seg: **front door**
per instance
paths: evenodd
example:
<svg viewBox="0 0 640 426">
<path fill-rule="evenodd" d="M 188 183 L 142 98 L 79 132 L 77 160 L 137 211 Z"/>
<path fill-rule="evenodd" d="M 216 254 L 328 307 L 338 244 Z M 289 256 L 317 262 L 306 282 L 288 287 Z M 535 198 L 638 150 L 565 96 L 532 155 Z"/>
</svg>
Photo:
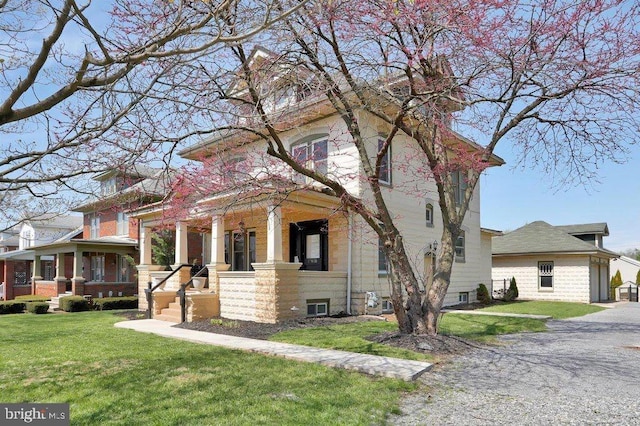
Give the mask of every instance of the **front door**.
<svg viewBox="0 0 640 426">
<path fill-rule="evenodd" d="M 312 221 L 299 222 L 290 224 L 290 262 L 302 262 L 301 269 L 305 270 L 328 271 L 328 220 L 317 220 Z"/>
</svg>

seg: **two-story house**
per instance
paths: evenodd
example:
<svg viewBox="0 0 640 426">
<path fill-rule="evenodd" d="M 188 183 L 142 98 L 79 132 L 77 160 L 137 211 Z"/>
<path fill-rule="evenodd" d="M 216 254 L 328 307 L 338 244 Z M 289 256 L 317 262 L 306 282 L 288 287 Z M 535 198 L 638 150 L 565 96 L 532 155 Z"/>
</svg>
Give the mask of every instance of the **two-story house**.
<svg viewBox="0 0 640 426">
<path fill-rule="evenodd" d="M 179 263 L 187 261 L 187 231 L 196 217 L 197 223 L 208 222 L 210 292 L 190 292 L 187 297 L 188 319 L 217 315 L 226 318 L 265 322 L 275 322 L 290 318 L 346 313 L 353 314 L 391 312 L 389 273 L 379 238 L 358 214 L 343 208 L 339 199 L 287 166 L 269 160 L 266 155 L 267 143 L 250 132 L 220 131 L 212 137 L 180 151 L 180 155 L 187 159 L 206 162 L 208 168 L 219 169 L 220 189 L 201 199 L 193 207 L 193 216 L 186 216 L 176 222 L 176 253 Z M 266 102 L 264 107 L 277 114 L 278 108 L 295 106 L 295 113 L 281 118 L 282 130 L 279 135 L 294 158 L 308 167 L 339 180 L 356 197 L 368 201 L 371 197 L 354 144 L 345 123 L 326 97 L 307 97 L 304 88 L 284 86 L 272 103 Z M 427 287 L 432 279 L 434 257 L 443 228 L 436 186 L 432 180 L 416 179 L 416 170 L 425 166 L 416 157 L 410 134 L 397 133 L 382 163 L 380 179 L 385 200 L 391 209 L 416 273 Z M 490 257 L 481 255 L 481 248 L 490 245 L 492 231 L 480 232 L 480 190 L 476 187 L 455 250 L 455 264 L 445 305 L 475 301 L 478 283 L 490 281 Z M 149 206 L 134 213 L 141 221 L 139 280 L 140 308 L 146 308 L 144 291 L 153 277 L 150 231 L 162 220 L 162 206 Z M 357 117 L 372 158 L 389 131 L 388 124 L 360 108 Z M 173 302 L 179 285 L 189 280 L 186 272 L 178 274 L 162 288 L 153 293 L 153 309 L 155 317 L 166 318 L 165 311 L 176 311 L 168 305 Z M 452 132 L 449 143 L 471 151 L 481 149 L 474 143 Z M 298 186 L 279 192 L 272 182 L 278 176 L 288 177 Z M 242 178 L 252 180 L 255 186 L 249 194 L 233 189 Z M 462 172 L 456 172 L 458 199 L 465 189 L 466 179 Z M 243 124 L 250 125 L 252 117 L 242 117 Z M 265 54 L 257 51 L 249 61 L 257 62 L 256 55 Z M 490 165 L 503 164 L 495 156 Z"/>
<path fill-rule="evenodd" d="M 31 271 L 32 293 L 51 297 L 66 294 L 100 297 L 136 294 L 137 289 L 134 265 L 138 258 L 138 232 L 137 221 L 129 218 L 127 211 L 142 204 L 152 203 L 162 198 L 166 192 L 166 174 L 161 170 L 140 166 L 123 171 L 113 170 L 97 175 L 94 179 L 100 187 L 95 196 L 73 210 L 84 214 L 77 217 L 79 227 L 73 232 L 46 243 L 38 242 L 29 245 L 28 250 L 33 260 Z"/>
<path fill-rule="evenodd" d="M 492 239 L 492 277 L 494 281 L 494 288 L 503 286 L 505 281 L 515 276 L 520 299 L 566 301 L 589 303 L 609 300 L 610 260 L 617 259 L 619 255 L 603 247 L 603 238 L 609 234 L 607 223 L 596 223 L 561 226 L 553 226 L 543 221 L 536 221 Z"/>
</svg>

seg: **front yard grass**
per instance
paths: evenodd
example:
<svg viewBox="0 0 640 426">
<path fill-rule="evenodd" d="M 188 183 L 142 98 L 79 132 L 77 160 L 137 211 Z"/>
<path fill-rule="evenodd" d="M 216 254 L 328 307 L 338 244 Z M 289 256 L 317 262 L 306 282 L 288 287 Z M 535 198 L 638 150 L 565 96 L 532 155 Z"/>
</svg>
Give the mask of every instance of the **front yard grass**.
<svg viewBox="0 0 640 426">
<path fill-rule="evenodd" d="M 504 303 L 481 309 L 484 311 L 493 312 L 546 315 L 550 316 L 554 319 L 563 319 L 582 316 L 600 311 L 607 308 L 580 303 L 543 301 L 513 301 L 515 302 Z"/>
<path fill-rule="evenodd" d="M 397 380 L 374 378 L 360 374 L 316 365 L 175 340 L 112 327 L 114 323 L 123 319 L 110 312 L 84 312 L 84 313 L 45 315 L 21 314 L 0 317 L 0 370 L 3 378 L 0 382 L 0 394 L 4 403 L 35 402 L 70 402 L 71 424 L 76 425 L 159 425 L 336 424 L 383 424 L 386 413 L 396 411 L 402 392 L 416 390 L 416 385 Z"/>
<path fill-rule="evenodd" d="M 388 356 L 412 360 L 437 361 L 433 356 L 410 351 L 368 341 L 365 337 L 388 331 L 397 331 L 398 327 L 396 322 L 372 321 L 311 328 L 306 328 L 286 331 L 273 335 L 270 340 L 333 349 L 376 355 Z M 544 321 L 532 319 L 459 314 L 447 313 L 440 321 L 439 330 L 441 334 L 457 336 L 462 338 L 484 342 L 490 342 L 495 340 L 495 335 L 524 332 L 537 332 L 547 330 Z"/>
</svg>

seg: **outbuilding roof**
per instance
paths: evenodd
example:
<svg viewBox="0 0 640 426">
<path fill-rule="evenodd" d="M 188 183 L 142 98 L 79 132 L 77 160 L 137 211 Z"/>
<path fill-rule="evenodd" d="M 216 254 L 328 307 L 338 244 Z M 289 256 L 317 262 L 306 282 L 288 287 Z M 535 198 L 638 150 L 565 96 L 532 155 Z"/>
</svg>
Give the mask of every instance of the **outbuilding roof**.
<svg viewBox="0 0 640 426">
<path fill-rule="evenodd" d="M 492 253 L 494 256 L 499 255 L 517 255 L 551 253 L 574 253 L 589 254 L 589 253 L 605 255 L 608 257 L 619 257 L 619 255 L 611 251 L 598 247 L 593 244 L 583 241 L 567 232 L 565 227 L 559 227 L 553 226 L 543 221 L 536 221 L 501 236 L 492 237 Z"/>
</svg>

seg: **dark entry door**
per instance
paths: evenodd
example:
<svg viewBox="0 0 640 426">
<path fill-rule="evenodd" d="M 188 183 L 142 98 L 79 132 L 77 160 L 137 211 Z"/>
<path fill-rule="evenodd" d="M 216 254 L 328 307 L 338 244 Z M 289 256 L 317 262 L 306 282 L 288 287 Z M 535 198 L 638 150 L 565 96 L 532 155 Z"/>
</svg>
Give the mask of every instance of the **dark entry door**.
<svg viewBox="0 0 640 426">
<path fill-rule="evenodd" d="M 299 222 L 290 224 L 290 262 L 300 261 L 303 264 L 301 269 L 307 270 L 328 271 L 328 220 L 316 220 L 312 221 Z"/>
</svg>

